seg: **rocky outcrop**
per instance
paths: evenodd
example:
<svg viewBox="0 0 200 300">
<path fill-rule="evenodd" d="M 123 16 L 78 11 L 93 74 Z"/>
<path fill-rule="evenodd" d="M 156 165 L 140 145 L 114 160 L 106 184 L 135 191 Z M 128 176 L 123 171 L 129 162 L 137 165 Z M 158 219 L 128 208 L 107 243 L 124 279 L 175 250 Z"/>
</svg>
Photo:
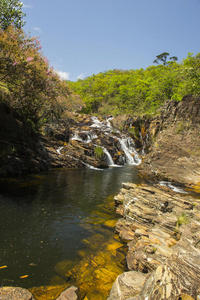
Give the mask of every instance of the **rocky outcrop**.
<svg viewBox="0 0 200 300">
<path fill-rule="evenodd" d="M 124 288 L 123 278 L 130 272 L 121 275 L 117 279 L 110 294 L 109 300 L 120 299 L 156 300 L 165 299 L 198 299 L 200 296 L 200 267 L 199 263 L 200 259 L 200 237 L 199 233 L 200 227 L 200 216 L 199 212 L 200 204 L 200 199 L 194 198 L 187 194 L 176 193 L 166 187 L 157 185 L 151 186 L 144 184 L 138 186 L 132 183 L 125 183 L 119 194 L 115 197 L 116 211 L 124 217 L 116 224 L 116 229 L 122 239 L 128 242 L 127 265 L 131 273 L 133 271 L 138 272 L 139 289 L 133 292 L 134 286 L 134 282 L 132 288 Z M 145 282 L 141 279 L 141 272 L 145 277 Z M 119 292 L 117 299 L 115 296 L 117 291 Z M 138 279 L 134 272 L 134 278 Z M 128 289 L 130 293 L 126 293 Z"/>
<path fill-rule="evenodd" d="M 62 157 L 67 157 L 79 162 L 84 166 L 90 167 L 90 166 L 98 168 L 105 168 L 111 165 L 138 164 L 140 160 L 135 149 L 135 145 L 134 142 L 130 136 L 126 134 L 121 132 L 117 129 L 113 128 L 110 122 L 112 118 L 99 118 L 92 116 L 75 114 L 76 120 L 70 130 L 71 130 L 69 141 L 68 143 L 64 143 L 62 147 L 59 148 L 59 152 Z"/>
<path fill-rule="evenodd" d="M 199 153 L 200 145 L 200 96 L 188 95 L 180 102 L 173 100 L 167 100 L 161 108 L 158 115 L 154 117 L 146 116 L 135 118 L 137 117 L 128 117 L 124 123 L 127 130 L 131 131 L 132 130 L 143 152 L 144 157 L 141 165 L 140 166 L 140 173 L 153 179 L 158 178 L 178 183 L 190 187 L 200 186 L 200 151 Z"/>
<path fill-rule="evenodd" d="M 0 287 L 0 299 L 5 300 L 34 300 L 34 298 L 32 294 L 27 290 L 22 288 L 16 287 Z"/>
<path fill-rule="evenodd" d="M 105 168 L 111 165 L 138 164 L 140 160 L 138 157 L 133 140 L 126 134 L 122 133 L 112 127 L 108 118 L 99 118 L 92 116 L 77 114 L 72 112 L 68 120 L 51 123 L 42 128 L 40 133 L 34 133 L 30 126 L 20 121 L 20 117 L 6 104 L 1 103 L 0 106 L 0 140 L 1 144 L 0 149 L 0 177 L 13 176 L 25 173 L 30 173 L 42 171 L 52 168 L 58 167 L 77 168 L 93 167 L 98 168 Z"/>
<path fill-rule="evenodd" d="M 34 132 L 29 125 L 23 123 L 13 109 L 6 104 L 0 102 L 0 177 L 14 176 L 26 173 L 30 173 L 42 171 L 55 167 L 60 167 L 64 165 L 69 166 L 73 166 L 73 162 L 68 159 L 62 160 L 56 150 L 56 149 L 60 144 L 62 139 L 68 139 L 69 135 L 66 131 L 66 126 L 60 126 L 59 136 L 55 129 L 53 138 L 50 134 L 42 135 Z"/>
</svg>

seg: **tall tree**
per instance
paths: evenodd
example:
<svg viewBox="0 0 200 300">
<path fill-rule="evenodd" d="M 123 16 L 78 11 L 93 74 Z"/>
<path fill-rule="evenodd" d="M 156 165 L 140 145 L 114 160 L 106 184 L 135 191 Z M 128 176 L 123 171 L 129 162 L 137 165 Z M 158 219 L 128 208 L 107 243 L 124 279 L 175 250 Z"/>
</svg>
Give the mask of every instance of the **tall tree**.
<svg viewBox="0 0 200 300">
<path fill-rule="evenodd" d="M 1 30 L 5 30 L 11 25 L 12 25 L 16 28 L 20 29 L 21 28 L 25 25 L 25 22 L 22 20 L 25 15 L 26 14 L 22 12 L 22 8 L 23 4 L 21 1 L 15 0 L 0 0 L 0 28 Z"/>
<path fill-rule="evenodd" d="M 152 62 L 155 63 L 159 64 L 159 60 L 160 61 L 164 64 L 162 65 L 166 65 L 167 63 L 167 58 L 169 55 L 169 53 L 165 52 L 161 53 L 162 54 L 155 56 L 158 58 Z"/>
<path fill-rule="evenodd" d="M 167 57 L 168 59 L 169 54 L 168 52 L 165 52 L 161 53 L 162 54 L 156 56 L 156 59 L 152 62 L 155 63 L 159 64 L 159 62 L 162 62 L 165 67 L 168 63 L 169 65 L 169 62 L 167 62 Z M 175 56 L 173 56 L 169 58 L 170 60 L 174 62 L 178 60 L 179 59 Z"/>
</svg>

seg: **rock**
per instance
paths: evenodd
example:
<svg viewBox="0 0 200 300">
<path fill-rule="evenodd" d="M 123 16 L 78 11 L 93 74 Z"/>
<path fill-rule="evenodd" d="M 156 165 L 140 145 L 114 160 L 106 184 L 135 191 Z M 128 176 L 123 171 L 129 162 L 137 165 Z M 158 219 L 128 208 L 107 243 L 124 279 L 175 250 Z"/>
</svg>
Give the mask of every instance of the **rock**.
<svg viewBox="0 0 200 300">
<path fill-rule="evenodd" d="M 67 289 L 63 292 L 61 294 L 56 300 L 77 300 L 78 298 L 76 292 L 78 289 L 77 287 L 73 286 Z"/>
<path fill-rule="evenodd" d="M 166 264 L 160 265 L 151 275 L 147 280 L 145 284 L 141 293 L 141 298 L 144 299 L 148 298 L 150 300 L 171 299 L 175 299 L 181 296 L 184 290 L 187 296 L 195 299 L 199 287 L 200 271 L 199 266 L 195 267 L 195 261 L 197 261 L 197 257 L 196 254 L 190 253 L 190 257 L 186 255 L 179 257 L 174 257 L 173 259 L 169 259 Z"/>
<path fill-rule="evenodd" d="M 149 141 L 154 138 L 154 142 L 152 142 L 151 149 L 142 162 L 140 169 L 141 174 L 149 176 L 155 176 L 159 178 L 183 184 L 187 186 L 193 186 L 198 185 L 200 170 L 200 162 L 198 150 L 200 146 L 200 137 L 198 133 L 200 129 L 200 100 L 199 96 L 191 95 L 187 95 L 180 103 L 174 100 L 170 101 L 166 101 L 161 109 L 161 114 L 154 120 L 150 120 L 148 124 L 146 122 L 146 131 L 148 131 Z M 157 127 L 157 123 L 159 123 L 159 128 Z"/>
<path fill-rule="evenodd" d="M 128 252 L 126 258 L 128 269 L 132 271 L 150 275 L 145 283 L 141 293 L 135 294 L 130 294 L 121 299 L 132 299 L 142 300 L 146 299 L 150 300 L 157 299 L 169 300 L 176 299 L 194 299 L 199 294 L 200 263 L 200 252 L 199 247 L 200 233 L 199 210 L 200 200 L 189 195 L 176 193 L 168 188 L 157 185 L 152 186 L 145 184 L 137 185 L 128 183 L 123 185 L 123 187 L 118 195 L 115 196 L 116 205 L 120 205 L 123 211 L 123 218 L 118 221 L 116 225 L 116 230 L 122 238 L 127 236 L 128 244 Z M 116 300 L 119 295 L 113 294 Z M 116 284 L 112 291 L 116 291 Z"/>
<path fill-rule="evenodd" d="M 107 300 L 116 300 L 116 299 L 120 300 L 129 299 L 129 298 L 138 294 L 141 292 L 143 285 L 146 279 L 146 277 L 144 274 L 133 271 L 129 271 L 122 274 L 118 276 L 111 290 L 110 295 Z"/>
<path fill-rule="evenodd" d="M 32 294 L 27 290 L 19 287 L 0 287 L 0 299 L 5 300 L 34 300 L 34 298 Z"/>
</svg>

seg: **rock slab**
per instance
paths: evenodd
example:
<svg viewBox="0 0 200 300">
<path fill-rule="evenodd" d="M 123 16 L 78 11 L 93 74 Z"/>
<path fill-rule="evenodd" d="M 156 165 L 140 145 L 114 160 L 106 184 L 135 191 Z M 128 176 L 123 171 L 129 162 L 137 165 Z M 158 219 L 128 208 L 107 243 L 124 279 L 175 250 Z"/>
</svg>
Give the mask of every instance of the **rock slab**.
<svg viewBox="0 0 200 300">
<path fill-rule="evenodd" d="M 16 287 L 1 287 L 0 290 L 0 299 L 3 300 L 34 300 L 34 298 L 32 294 L 27 290 L 22 288 Z"/>
</svg>

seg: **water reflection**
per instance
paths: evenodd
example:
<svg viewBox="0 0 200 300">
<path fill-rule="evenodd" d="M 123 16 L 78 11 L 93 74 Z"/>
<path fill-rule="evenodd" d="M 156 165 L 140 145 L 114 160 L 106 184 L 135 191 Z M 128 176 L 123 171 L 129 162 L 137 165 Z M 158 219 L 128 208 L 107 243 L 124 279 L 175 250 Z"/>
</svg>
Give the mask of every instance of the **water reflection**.
<svg viewBox="0 0 200 300">
<path fill-rule="evenodd" d="M 18 285 L 24 287 L 28 287 L 40 285 L 45 285 L 49 283 L 49 279 L 55 275 L 55 265 L 60 261 L 65 259 L 74 260 L 78 259 L 78 253 L 84 246 L 81 241 L 85 238 L 88 238 L 91 232 L 84 224 L 92 211 L 98 209 L 98 205 L 102 203 L 108 196 L 117 192 L 121 187 L 121 183 L 129 181 L 138 182 L 137 171 L 135 167 L 123 167 L 121 168 L 111 168 L 102 172 L 90 169 L 76 170 L 59 170 L 46 173 L 39 176 L 30 176 L 16 180 L 0 181 L 0 203 L 1 207 L 0 214 L 0 224 L 1 228 L 0 243 L 0 266 L 6 265 L 8 267 L 0 270 L 0 279 L 3 285 Z M 20 276 L 29 275 L 26 279 L 20 279 Z"/>
</svg>

